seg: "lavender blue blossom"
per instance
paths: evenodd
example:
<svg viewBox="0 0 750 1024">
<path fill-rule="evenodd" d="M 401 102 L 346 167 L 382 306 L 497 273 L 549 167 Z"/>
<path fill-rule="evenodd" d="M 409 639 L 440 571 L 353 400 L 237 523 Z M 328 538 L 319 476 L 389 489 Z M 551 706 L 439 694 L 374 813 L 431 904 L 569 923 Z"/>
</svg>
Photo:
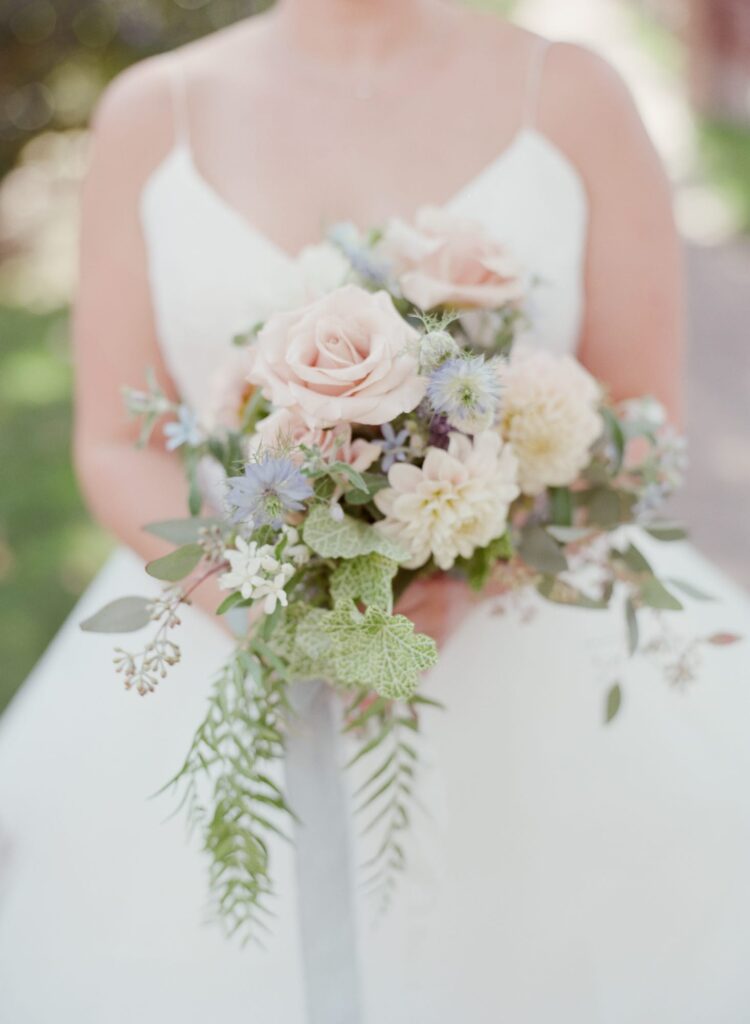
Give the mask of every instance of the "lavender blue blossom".
<svg viewBox="0 0 750 1024">
<path fill-rule="evenodd" d="M 383 452 L 381 464 L 383 471 L 387 473 L 395 462 L 404 462 L 409 454 L 409 443 L 410 435 L 408 429 L 403 429 L 397 433 L 389 422 L 381 427 L 383 439 L 374 442 L 380 446 Z"/>
<path fill-rule="evenodd" d="M 500 380 L 495 363 L 480 356 L 449 359 L 437 368 L 430 376 L 427 388 L 427 396 L 435 412 L 446 417 L 450 425 L 461 431 L 472 433 L 488 428 L 496 419 L 500 404 L 501 390 Z"/>
<path fill-rule="evenodd" d="M 193 448 L 203 443 L 204 437 L 194 413 L 185 405 L 180 405 L 177 410 L 177 419 L 164 424 L 163 432 L 167 439 L 165 447 L 169 451 L 173 451 L 185 444 Z"/>
<path fill-rule="evenodd" d="M 388 287 L 390 278 L 389 267 L 385 261 L 376 259 L 373 255 L 371 250 L 362 239 L 356 226 L 348 222 L 343 222 L 333 226 L 328 233 L 329 240 L 338 247 L 349 262 L 355 273 L 361 278 L 368 282 L 381 287 Z"/>
<path fill-rule="evenodd" d="M 259 461 L 246 463 L 243 476 L 229 478 L 227 482 L 227 503 L 232 508 L 234 521 L 251 520 L 254 527 L 265 525 L 281 527 L 284 512 L 303 511 L 305 501 L 311 497 L 313 492 L 312 485 L 289 458 L 267 455 Z"/>
</svg>

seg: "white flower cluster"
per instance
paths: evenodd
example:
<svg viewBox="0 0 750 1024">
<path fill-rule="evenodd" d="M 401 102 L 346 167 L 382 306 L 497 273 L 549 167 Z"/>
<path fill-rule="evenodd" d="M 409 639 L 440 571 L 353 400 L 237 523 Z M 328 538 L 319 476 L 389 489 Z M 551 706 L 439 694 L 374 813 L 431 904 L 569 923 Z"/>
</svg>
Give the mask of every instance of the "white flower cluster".
<svg viewBox="0 0 750 1024">
<path fill-rule="evenodd" d="M 271 545 L 260 545 L 237 536 L 234 548 L 225 550 L 224 556 L 231 569 L 219 577 L 219 585 L 222 590 L 239 591 L 245 600 L 263 601 L 263 611 L 270 615 L 278 605 L 287 607 L 288 599 L 285 588 L 295 573 L 296 567 L 305 563 L 310 557 L 309 549 L 299 541 L 299 534 L 293 527 L 284 526 L 283 532 L 287 542 L 281 558 L 276 557 L 276 548 Z"/>
</svg>

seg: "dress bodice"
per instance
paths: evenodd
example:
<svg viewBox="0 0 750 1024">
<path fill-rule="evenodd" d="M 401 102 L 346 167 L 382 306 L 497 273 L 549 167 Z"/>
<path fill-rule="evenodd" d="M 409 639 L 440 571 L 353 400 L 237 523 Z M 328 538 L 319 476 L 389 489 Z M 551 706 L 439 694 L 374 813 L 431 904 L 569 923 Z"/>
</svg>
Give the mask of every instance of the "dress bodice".
<svg viewBox="0 0 750 1024">
<path fill-rule="evenodd" d="M 287 254 L 228 204 L 199 173 L 186 140 L 180 139 L 151 176 L 143 190 L 141 210 L 157 329 L 165 361 L 185 401 L 199 412 L 206 404 L 207 382 L 225 357 L 233 336 L 267 317 L 273 310 L 288 307 L 300 291 L 301 261 Z M 580 175 L 559 149 L 534 127 L 523 127 L 510 146 L 444 204 L 445 209 L 481 222 L 535 280 L 529 308 L 531 340 L 559 352 L 576 350 L 583 309 L 583 274 L 588 213 L 586 194 Z"/>
</svg>

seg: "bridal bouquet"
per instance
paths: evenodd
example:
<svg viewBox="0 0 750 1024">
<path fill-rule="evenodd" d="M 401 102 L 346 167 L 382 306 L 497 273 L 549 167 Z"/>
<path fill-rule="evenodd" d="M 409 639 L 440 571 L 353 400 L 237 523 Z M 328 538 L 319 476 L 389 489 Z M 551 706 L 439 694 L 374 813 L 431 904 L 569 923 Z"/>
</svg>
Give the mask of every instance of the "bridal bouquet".
<svg viewBox="0 0 750 1024">
<path fill-rule="evenodd" d="M 364 237 L 345 225 L 319 251 L 324 269 L 299 306 L 278 311 L 240 337 L 217 376 L 224 384 L 209 416 L 170 403 L 152 378 L 147 391 L 126 393 L 130 410 L 143 418 L 143 442 L 163 419 L 167 448 L 181 450 L 190 483 L 190 517 L 145 527 L 176 546 L 145 569 L 165 585 L 161 598 L 120 598 L 83 624 L 85 629 L 116 632 L 152 628 L 140 650 L 116 649 L 116 665 L 128 689 L 150 694 L 181 656 L 174 635 L 181 605 L 210 577 L 227 593 L 215 614 L 244 612 L 235 652 L 215 683 L 204 720 L 175 780 L 211 857 L 211 879 L 216 905 L 233 930 L 247 932 L 260 922 L 273 884 L 266 839 L 294 812 L 269 766 L 283 757 L 292 684 L 324 678 L 342 695 L 345 728 L 373 767 L 360 790 L 361 805 L 380 838 L 371 866 L 374 882 L 387 894 L 403 858 L 401 834 L 407 825 L 418 752 L 410 741 L 432 701 L 420 694 L 420 678 L 439 658 L 435 642 L 398 611 L 398 598 L 414 579 L 447 572 L 482 593 L 532 588 L 549 601 L 596 611 L 624 594 L 624 629 L 631 652 L 637 648 L 641 609 L 679 610 L 682 602 L 618 528 L 635 521 L 665 541 L 683 536 L 678 526 L 653 519 L 654 510 L 679 482 L 684 464 L 683 442 L 667 429 L 658 403 L 645 399 L 614 406 L 596 380 L 571 356 L 554 354 L 524 342 L 526 298 L 532 285 L 481 227 L 426 209 L 412 225 L 396 221 Z M 202 516 L 201 475 L 211 461 L 222 469 L 224 507 Z M 619 688 L 612 686 L 605 715 L 611 719 L 619 707 Z"/>
</svg>

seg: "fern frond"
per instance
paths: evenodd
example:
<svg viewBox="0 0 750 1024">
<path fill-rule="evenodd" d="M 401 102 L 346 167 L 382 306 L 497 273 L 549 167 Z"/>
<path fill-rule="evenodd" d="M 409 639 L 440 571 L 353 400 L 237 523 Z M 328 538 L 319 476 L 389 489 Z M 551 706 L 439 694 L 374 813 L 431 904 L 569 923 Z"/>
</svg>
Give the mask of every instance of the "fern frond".
<svg viewBox="0 0 750 1024">
<path fill-rule="evenodd" d="M 250 643 L 238 649 L 217 678 L 204 719 L 198 728 L 183 766 L 166 787 L 179 793 L 178 809 L 185 810 L 190 828 L 201 833 L 203 849 L 209 855 L 212 914 L 223 922 L 227 932 L 244 941 L 259 941 L 269 930 L 267 919 L 272 913 L 273 891 L 268 841 L 272 835 L 288 838 L 283 825 L 292 815 L 280 786 L 273 780 L 270 766 L 284 756 L 282 717 L 287 704 L 286 682 Z"/>
</svg>

